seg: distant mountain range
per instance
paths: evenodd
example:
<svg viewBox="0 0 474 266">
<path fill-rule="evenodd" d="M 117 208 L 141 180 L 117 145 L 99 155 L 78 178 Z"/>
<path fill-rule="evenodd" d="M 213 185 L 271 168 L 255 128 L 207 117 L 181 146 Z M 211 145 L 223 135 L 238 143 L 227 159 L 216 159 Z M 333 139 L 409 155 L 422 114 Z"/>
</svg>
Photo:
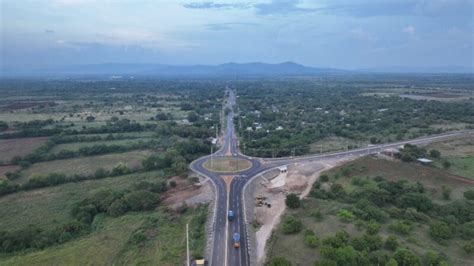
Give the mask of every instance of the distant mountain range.
<svg viewBox="0 0 474 266">
<path fill-rule="evenodd" d="M 282 76 L 306 76 L 329 75 L 359 74 L 364 73 L 474 73 L 473 69 L 465 67 L 421 68 L 399 67 L 376 68 L 353 70 L 352 71 L 332 68 L 319 68 L 306 66 L 292 62 L 285 62 L 277 64 L 272 64 L 256 62 L 254 63 L 229 63 L 217 65 L 174 65 L 152 64 L 118 63 L 95 64 L 83 65 L 75 65 L 45 68 L 27 69 L 1 69 L 1 76 L 7 77 L 10 76 L 87 76 L 91 75 L 108 76 L 145 76 L 168 77 L 222 77 L 226 78 L 239 77 Z"/>
</svg>

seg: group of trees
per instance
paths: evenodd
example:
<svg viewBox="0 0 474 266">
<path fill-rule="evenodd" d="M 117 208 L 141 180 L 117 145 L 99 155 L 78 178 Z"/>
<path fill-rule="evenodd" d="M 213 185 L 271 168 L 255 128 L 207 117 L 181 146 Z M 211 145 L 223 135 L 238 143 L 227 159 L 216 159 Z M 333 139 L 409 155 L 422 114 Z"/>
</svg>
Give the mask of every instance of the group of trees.
<svg viewBox="0 0 474 266">
<path fill-rule="evenodd" d="M 240 113 L 238 119 L 239 125 L 238 129 L 249 155 L 266 157 L 308 153 L 311 144 L 329 137 L 334 136 L 350 139 L 354 144 L 342 148 L 352 148 L 356 147 L 355 143 L 380 143 L 417 137 L 442 132 L 442 130 L 429 126 L 449 122 L 460 122 L 474 125 L 473 100 L 451 103 L 431 101 L 420 101 L 403 98 L 396 95 L 389 97 L 368 96 L 366 92 L 370 89 L 362 89 L 357 85 L 363 81 L 358 80 L 351 84 L 330 87 L 313 80 L 300 80 L 298 81 L 274 82 L 270 81 L 246 82 L 237 85 Z M 331 81 L 337 84 L 340 81 Z M 276 131 L 279 126 L 283 127 Z"/>
<path fill-rule="evenodd" d="M 151 210 L 157 207 L 159 203 L 160 194 L 167 190 L 167 184 L 163 181 L 154 183 L 145 181 L 136 184 L 125 190 L 111 190 L 111 189 L 100 191 L 76 204 L 71 209 L 72 220 L 50 230 L 41 229 L 35 226 L 32 226 L 22 230 L 12 231 L 8 231 L 4 230 L 0 231 L 0 252 L 5 253 L 20 251 L 28 249 L 42 249 L 56 244 L 63 243 L 73 238 L 86 233 L 90 231 L 90 227 L 95 216 L 102 213 L 108 215 L 116 217 L 130 211 L 142 211 Z"/>
</svg>

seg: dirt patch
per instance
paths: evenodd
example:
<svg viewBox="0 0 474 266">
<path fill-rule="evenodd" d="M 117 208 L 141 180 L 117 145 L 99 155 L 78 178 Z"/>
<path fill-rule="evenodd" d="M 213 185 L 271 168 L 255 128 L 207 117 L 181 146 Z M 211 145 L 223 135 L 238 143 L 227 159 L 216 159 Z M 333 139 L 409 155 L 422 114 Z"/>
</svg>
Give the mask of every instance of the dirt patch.
<svg viewBox="0 0 474 266">
<path fill-rule="evenodd" d="M 178 208 L 184 204 L 192 206 L 198 204 L 207 203 L 212 200 L 213 194 L 212 190 L 211 185 L 208 181 L 203 179 L 198 183 L 191 183 L 188 179 L 184 179 L 179 177 L 174 177 L 169 180 L 176 182 L 176 187 L 169 189 L 162 197 L 162 203 L 168 206 L 173 209 Z"/>
<path fill-rule="evenodd" d="M 337 160 L 327 160 L 323 161 L 292 165 L 288 167 L 288 172 L 279 174 L 273 177 L 260 178 L 255 194 L 264 197 L 266 202 L 270 203 L 272 207 L 262 206 L 255 206 L 254 210 L 253 223 L 260 227 L 256 231 L 256 237 L 257 261 L 260 266 L 265 260 L 265 252 L 266 244 L 271 235 L 274 228 L 279 224 L 281 216 L 286 209 L 285 200 L 287 193 L 294 193 L 299 194 L 301 199 L 309 193 L 313 183 L 319 178 L 320 173 L 353 158 L 346 158 Z"/>
<path fill-rule="evenodd" d="M 33 138 L 26 138 L 8 139 L 0 140 L 0 162 L 8 162 L 16 156 L 24 156 L 29 154 L 46 142 L 49 139 L 46 137 L 37 137 Z"/>
<path fill-rule="evenodd" d="M 20 167 L 16 165 L 6 165 L 4 166 L 0 166 L 0 178 L 3 177 L 5 177 L 5 174 L 9 172 L 14 172 L 20 169 Z"/>
</svg>

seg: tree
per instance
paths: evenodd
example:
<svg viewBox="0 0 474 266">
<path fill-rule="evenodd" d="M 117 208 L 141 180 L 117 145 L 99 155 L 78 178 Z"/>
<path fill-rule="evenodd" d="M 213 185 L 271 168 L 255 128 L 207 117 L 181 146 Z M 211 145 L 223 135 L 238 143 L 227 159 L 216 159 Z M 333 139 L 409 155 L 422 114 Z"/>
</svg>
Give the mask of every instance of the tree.
<svg viewBox="0 0 474 266">
<path fill-rule="evenodd" d="M 293 209 L 298 208 L 299 208 L 301 204 L 300 199 L 296 194 L 292 193 L 291 193 L 287 195 L 285 200 L 286 206 Z"/>
<path fill-rule="evenodd" d="M 158 199 L 157 194 L 147 191 L 132 191 L 134 192 L 127 193 L 123 198 L 123 199 L 131 211 L 139 211 L 150 210 L 154 208 L 158 202 Z"/>
<path fill-rule="evenodd" d="M 322 182 L 328 182 L 329 180 L 329 176 L 326 174 L 324 174 L 320 176 L 321 183 Z"/>
<path fill-rule="evenodd" d="M 302 224 L 300 220 L 293 216 L 287 216 L 283 221 L 282 225 L 282 229 L 283 233 L 288 234 L 292 234 L 300 232 L 302 228 Z"/>
<path fill-rule="evenodd" d="M 290 261 L 283 257 L 274 257 L 265 265 L 270 266 L 290 266 L 292 265 Z"/>
<path fill-rule="evenodd" d="M 432 238 L 437 241 L 439 241 L 447 239 L 452 238 L 454 234 L 453 231 L 449 225 L 444 222 L 438 221 L 436 221 L 430 224 L 430 226 L 429 233 Z"/>
<path fill-rule="evenodd" d="M 380 226 L 381 225 L 374 221 L 373 221 L 369 222 L 369 223 L 367 227 L 367 233 L 371 235 L 375 235 L 379 232 Z"/>
<path fill-rule="evenodd" d="M 198 113 L 193 112 L 189 112 L 187 117 L 188 121 L 193 123 L 198 121 L 199 117 L 197 114 Z"/>
<path fill-rule="evenodd" d="M 464 197 L 469 200 L 474 200 L 474 190 L 470 189 L 472 190 L 468 190 L 463 193 Z"/>
<path fill-rule="evenodd" d="M 89 116 L 87 116 L 86 119 L 87 122 L 94 122 L 95 121 L 95 117 L 91 115 Z"/>
<path fill-rule="evenodd" d="M 444 169 L 449 169 L 451 167 L 451 163 L 449 161 L 445 160 L 442 164 Z"/>
<path fill-rule="evenodd" d="M 444 200 L 448 200 L 450 199 L 450 195 L 452 190 L 451 188 L 443 185 L 442 188 L 442 192 L 443 198 Z"/>
<path fill-rule="evenodd" d="M 397 262 L 399 266 L 420 266 L 421 264 L 420 259 L 414 254 L 410 251 L 404 248 L 400 248 L 402 249 L 399 249 L 395 252 L 393 257 Z"/>
<path fill-rule="evenodd" d="M 395 251 L 399 245 L 397 239 L 394 235 L 390 235 L 386 240 L 384 246 L 387 250 Z"/>
<path fill-rule="evenodd" d="M 4 131 L 8 129 L 9 126 L 7 125 L 9 124 L 3 121 L 0 121 L 0 131 Z"/>
<path fill-rule="evenodd" d="M 429 152 L 430 157 L 435 158 L 440 158 L 441 154 L 438 150 L 434 149 L 430 150 L 430 154 Z"/>
<path fill-rule="evenodd" d="M 474 241 L 470 241 L 472 242 L 466 244 L 463 246 L 463 250 L 468 254 L 474 254 Z"/>
</svg>

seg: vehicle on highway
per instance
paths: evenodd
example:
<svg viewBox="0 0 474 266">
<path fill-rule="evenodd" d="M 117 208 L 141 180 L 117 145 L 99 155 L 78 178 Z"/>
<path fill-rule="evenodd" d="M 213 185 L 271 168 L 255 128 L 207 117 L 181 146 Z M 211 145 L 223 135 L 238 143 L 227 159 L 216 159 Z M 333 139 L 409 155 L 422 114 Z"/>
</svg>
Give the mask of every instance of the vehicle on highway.
<svg viewBox="0 0 474 266">
<path fill-rule="evenodd" d="M 234 243 L 234 248 L 238 249 L 239 247 L 240 249 L 240 234 L 238 233 L 234 233 L 233 237 Z"/>
<path fill-rule="evenodd" d="M 235 217 L 235 215 L 233 211 L 231 210 L 229 210 L 228 213 L 228 219 L 229 221 L 233 221 Z"/>
</svg>

